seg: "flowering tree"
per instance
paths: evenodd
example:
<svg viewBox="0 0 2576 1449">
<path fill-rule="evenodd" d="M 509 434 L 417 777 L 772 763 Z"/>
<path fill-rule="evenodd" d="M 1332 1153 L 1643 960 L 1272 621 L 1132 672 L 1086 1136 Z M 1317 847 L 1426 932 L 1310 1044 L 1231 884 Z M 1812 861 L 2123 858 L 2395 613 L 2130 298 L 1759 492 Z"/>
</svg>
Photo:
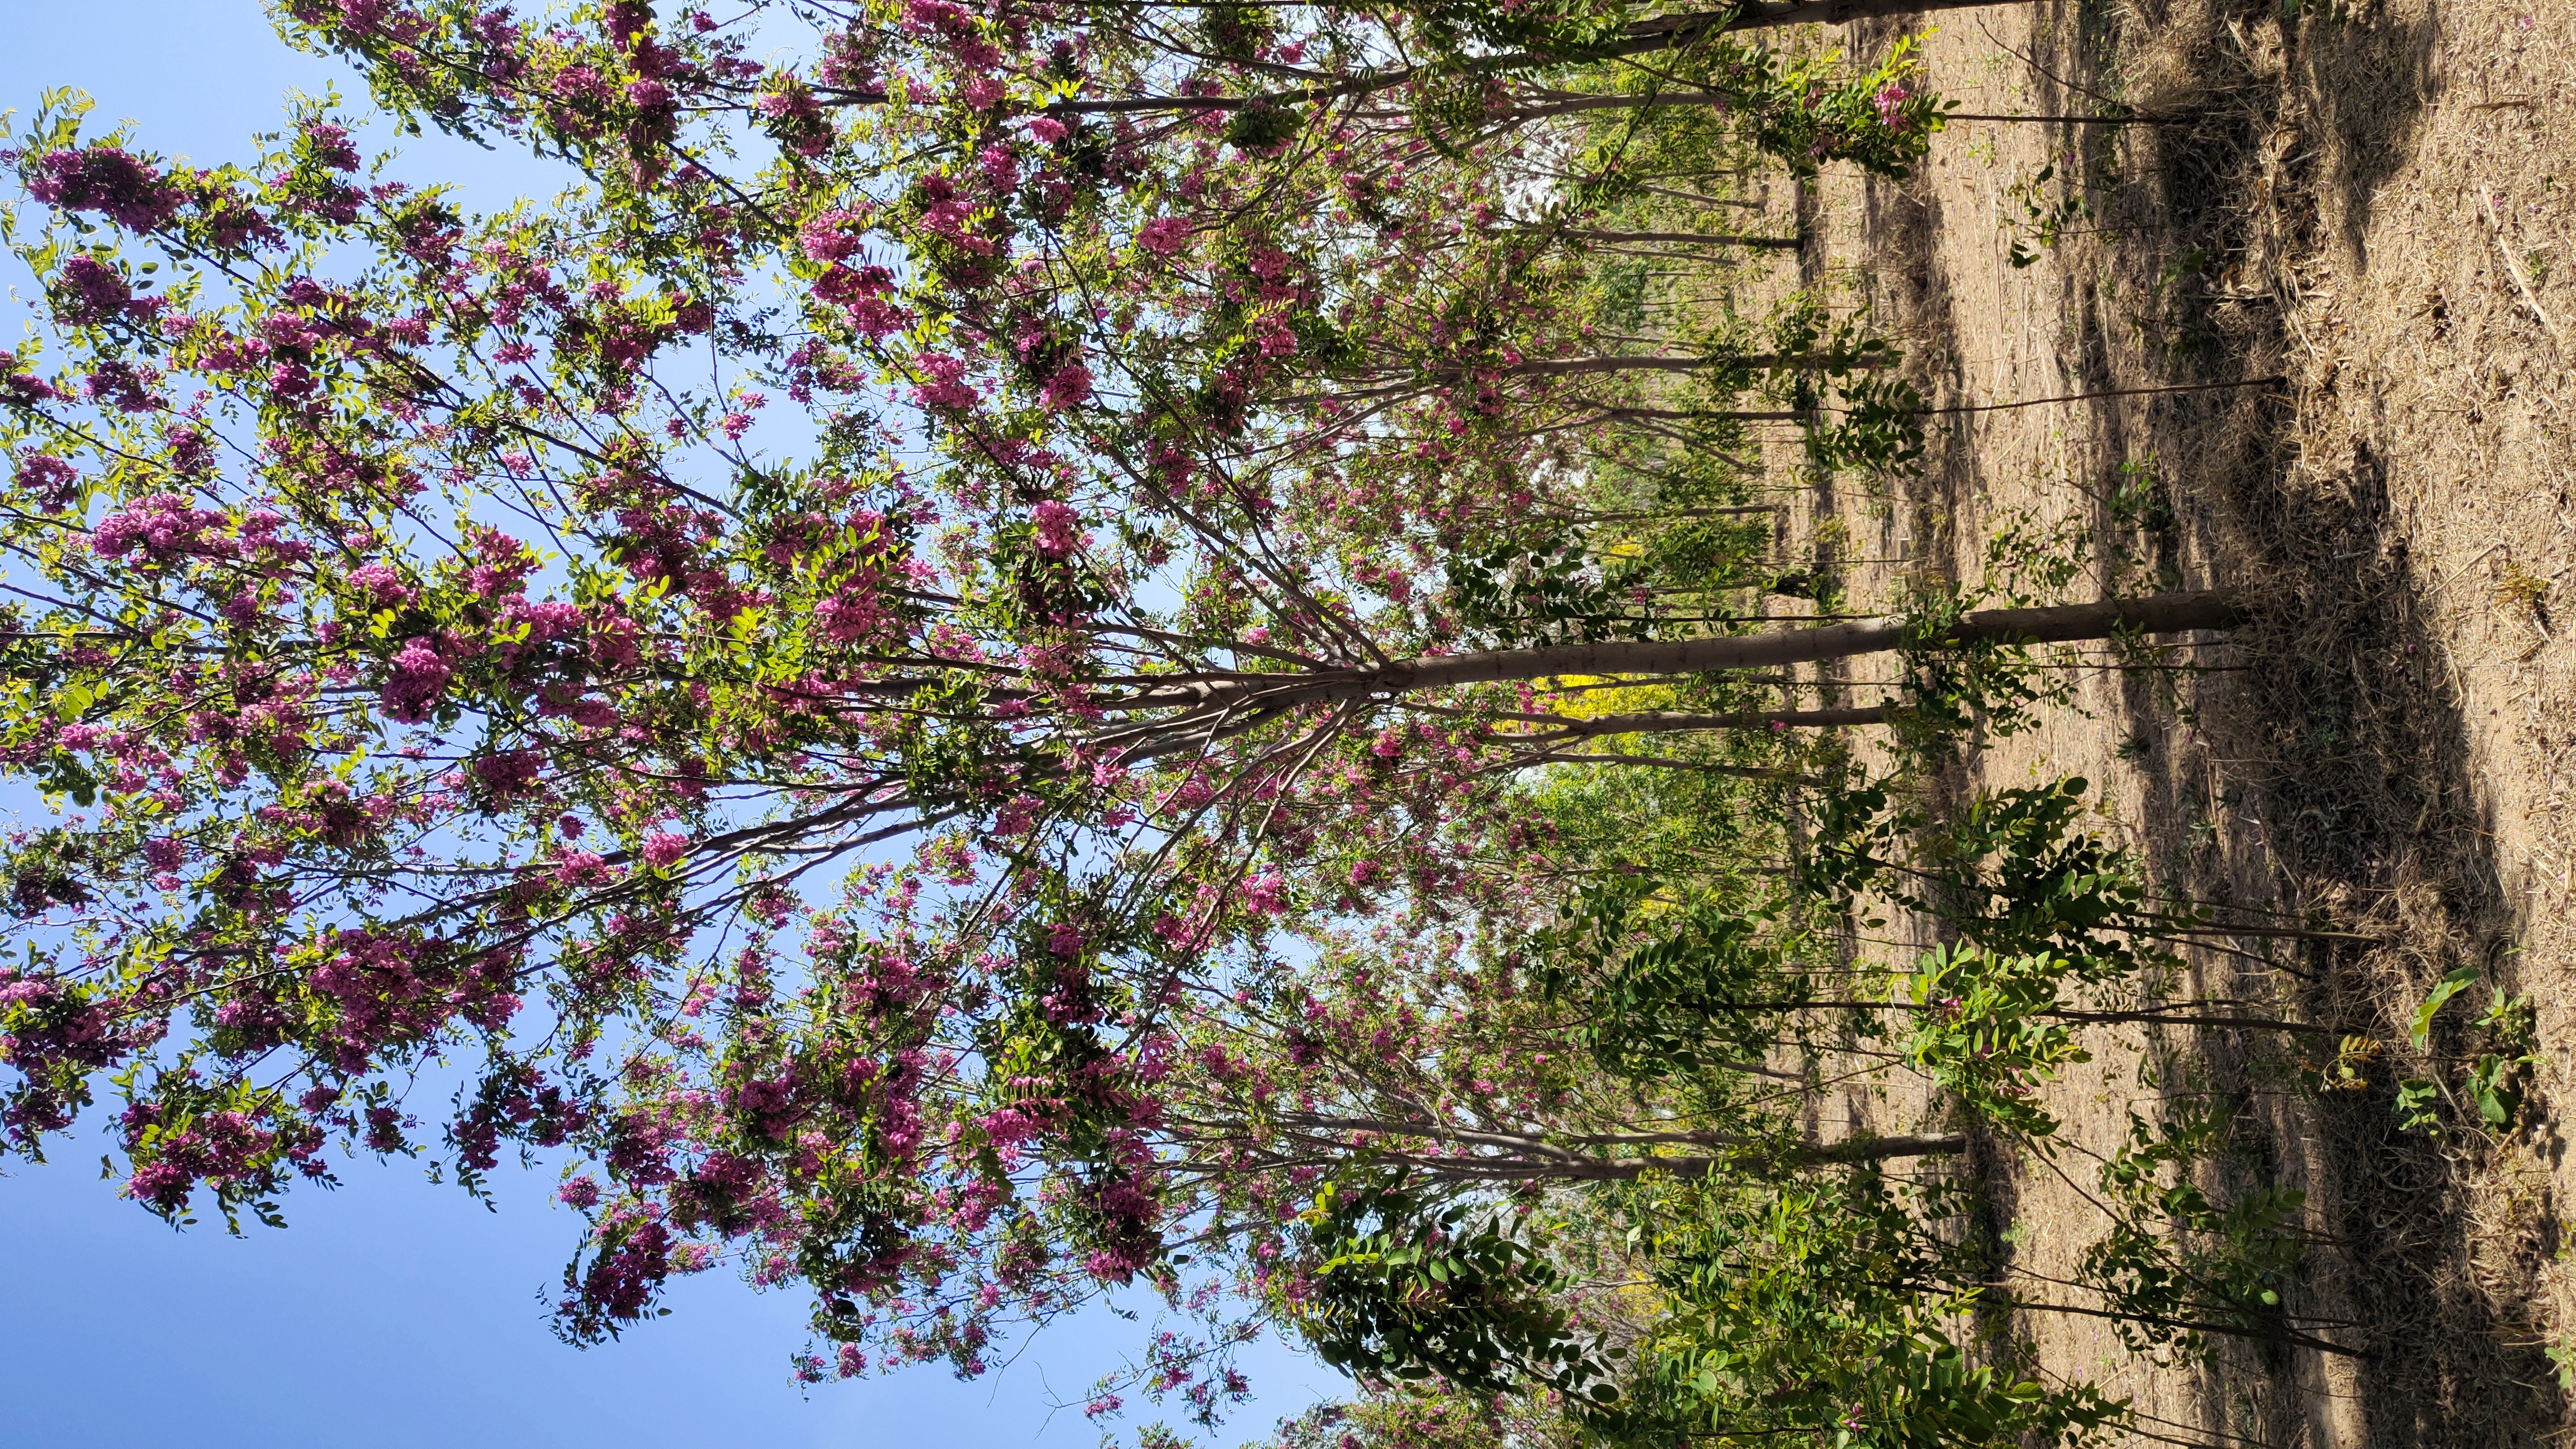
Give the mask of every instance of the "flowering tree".
<svg viewBox="0 0 2576 1449">
<path fill-rule="evenodd" d="M 1719 39 L 1735 20 L 1436 10 L 1385 17 L 970 11 L 923 0 L 893 14 L 819 11 L 809 73 L 744 60 L 746 29 L 617 3 L 550 29 L 459 6 L 290 8 L 294 33 L 356 54 L 397 113 L 559 152 L 595 183 L 558 206 L 470 217 L 445 194 L 379 180 L 333 114 L 305 111 L 252 167 L 179 167 L 51 102 L 11 155 L 33 207 L 10 235 L 45 286 L 49 325 L 6 358 L 8 768 L 48 792 L 58 818 L 9 842 L 5 892 L 30 954 L 0 977 L 1 1132 L 32 1156 L 113 1085 L 127 1195 L 164 1215 L 257 1213 L 340 1150 L 439 1151 L 476 1188 L 512 1146 L 577 1156 L 561 1194 L 594 1221 L 560 1303 L 566 1333 L 595 1339 L 645 1314 L 665 1280 L 720 1259 L 815 1292 L 820 1374 L 937 1356 L 976 1372 L 999 1331 L 1141 1278 L 1197 1312 L 1231 1292 L 1300 1313 L 1337 1280 L 1299 1246 L 1298 1212 L 1350 1163 L 1396 1164 L 1461 1196 L 1743 1164 L 1779 1173 L 1949 1151 L 1948 1137 L 1805 1144 L 1750 1100 L 1714 1094 L 1678 1136 L 1582 1070 L 1524 974 L 1454 969 L 1466 936 L 1389 962 L 1354 922 L 1464 922 L 1502 942 L 1550 916 L 1553 820 L 1518 775 L 1568 759 L 1717 780 L 1750 820 L 1810 775 L 1794 730 L 1877 718 L 1883 705 L 1803 705 L 1777 672 L 1797 663 L 2225 626 L 2243 607 L 2226 593 L 1965 613 L 1951 608 L 1776 632 L 1716 606 L 1720 587 L 1564 565 L 1590 461 L 1567 422 L 1626 405 L 1575 388 L 1630 374 L 1867 373 L 1871 350 L 1822 340 L 1685 357 L 1630 352 L 1585 333 L 1578 213 L 1516 214 L 1513 171 L 1551 131 L 1677 109 L 1664 91 L 1596 79 L 1609 57 L 1664 53 L 1776 154 L 1893 167 L 1918 151 L 1932 112 L 1890 72 L 1806 69 Z M 1592 710 L 1576 677 L 1666 688 L 1669 708 Z M 761 447 L 771 389 L 806 411 L 811 442 Z M 431 1113 L 411 1084 L 440 1061 L 462 1072 L 451 1110 Z M 1215 1403 L 1227 1390 L 1171 1349 L 1158 1379 Z M 1723 745 L 1581 754 L 1576 741 L 1715 736 Z"/>
</svg>

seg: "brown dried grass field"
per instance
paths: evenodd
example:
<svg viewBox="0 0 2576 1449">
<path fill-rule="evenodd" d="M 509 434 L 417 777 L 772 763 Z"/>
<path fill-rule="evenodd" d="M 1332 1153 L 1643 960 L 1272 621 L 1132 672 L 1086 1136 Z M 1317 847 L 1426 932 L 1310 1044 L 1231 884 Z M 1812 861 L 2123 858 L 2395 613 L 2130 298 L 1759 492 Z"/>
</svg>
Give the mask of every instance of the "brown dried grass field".
<svg viewBox="0 0 2576 1449">
<path fill-rule="evenodd" d="M 1850 555 L 1977 580 L 1998 531 L 2083 544 L 2085 570 L 2064 596 L 2213 583 L 2253 586 L 2265 602 L 2257 624 L 2187 651 L 2206 673 L 2078 668 L 2074 702 L 2033 733 L 1989 742 L 1952 787 L 1962 792 L 2073 772 L 2093 779 L 2106 824 L 2231 921 L 2306 920 L 2374 942 L 2211 941 L 2186 988 L 2271 1005 L 2382 1043 L 2361 1091 L 2299 1091 L 2294 1048 L 2211 1033 L 2110 1034 L 2053 1092 L 2069 1144 L 2056 1158 L 1992 1164 L 2019 1234 L 2013 1264 L 2043 1288 L 2096 1233 L 2091 1163 L 2167 1093 L 2215 1089 L 2242 1109 L 2240 1173 L 2303 1188 L 2311 1247 L 2294 1307 L 2365 1358 L 2222 1343 L 2209 1361 L 2146 1362 L 2091 1319 L 2029 1315 L 2048 1368 L 2100 1374 L 2174 1442 L 2322 1448 L 2542 1443 L 2571 1421 L 2548 1348 L 2575 1330 L 2575 1175 L 2557 1119 L 2576 1094 L 2569 905 L 2576 869 L 2576 466 L 2569 444 L 2576 394 L 2576 133 L 2568 123 L 2576 7 L 2519 0 L 2389 0 L 2339 15 L 2238 7 L 2232 0 L 2047 0 L 1946 14 L 1928 49 L 1934 83 L 1967 113 L 2065 117 L 2123 105 L 2159 124 L 1956 121 L 1905 185 L 1832 174 L 1801 198 L 1804 279 L 1865 302 L 1905 340 L 1908 372 L 1938 407 L 2239 381 L 2249 384 L 1946 415 L 1920 477 L 1825 498 Z M 2430 983 L 2463 963 L 2536 1000 L 2542 1064 L 2517 1131 L 2400 1132 L 2393 1081 L 2418 1072 L 2404 1023 Z M 2072 194 L 2087 199 L 2053 247 L 2033 244 L 2037 218 Z M 1854 566 L 1852 596 L 1885 591 L 1890 564 Z M 2017 235 L 2038 260 L 2011 265 Z M 1894 29 L 1849 37 L 1866 51 Z"/>
</svg>

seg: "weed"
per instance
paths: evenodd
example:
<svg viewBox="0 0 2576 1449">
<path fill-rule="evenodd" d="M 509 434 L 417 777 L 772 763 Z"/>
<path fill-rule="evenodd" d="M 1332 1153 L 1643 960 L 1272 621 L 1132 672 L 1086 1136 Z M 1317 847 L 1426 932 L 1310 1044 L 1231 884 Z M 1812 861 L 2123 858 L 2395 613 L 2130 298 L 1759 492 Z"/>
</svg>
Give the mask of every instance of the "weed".
<svg viewBox="0 0 2576 1449">
<path fill-rule="evenodd" d="M 2513 1128 L 2525 1101 L 2529 1069 L 2538 1064 L 2534 1011 L 2528 996 L 2508 997 L 2503 988 L 2495 989 L 2487 1010 L 2475 1021 L 2484 1049 L 2472 1057 L 2459 1085 L 2479 1121 L 2488 1131 L 2503 1132 Z M 2474 965 L 2454 969 L 2433 986 L 2410 1020 L 2410 1037 L 2419 1054 L 2431 1048 L 2434 1023 L 2443 1005 L 2477 981 L 2481 971 Z M 2437 1106 L 2442 1093 L 2438 1077 L 2418 1077 L 2399 1081 L 2397 1107 L 2403 1129 L 2431 1133 L 2440 1126 Z"/>
<path fill-rule="evenodd" d="M 2493 596 L 2499 607 L 2526 615 L 2537 615 L 2551 587 L 2548 581 L 2534 574 L 2520 563 L 2508 560 L 2499 569 L 2494 583 Z"/>
<path fill-rule="evenodd" d="M 2381 1050 L 2380 1042 L 2366 1036 L 2346 1035 L 2339 1042 L 2336 1056 L 2330 1063 L 2318 1065 L 2301 1056 L 2298 1063 L 2301 1079 L 2312 1091 L 2365 1091 L 2371 1086 L 2365 1070 L 2379 1058 Z"/>
<path fill-rule="evenodd" d="M 2025 239 L 2042 248 L 2054 247 L 2074 222 L 2093 219 L 2094 212 L 2082 185 L 2067 185 L 2062 196 L 2050 199 L 2050 184 L 2058 172 L 2053 163 L 2043 166 L 2037 174 L 2008 188 L 2008 198 L 2020 207 L 2022 216 L 2006 220 L 2007 229 L 2012 233 L 2008 261 L 2016 269 L 2028 267 L 2038 261 L 2038 252 L 2025 244 Z"/>
<path fill-rule="evenodd" d="M 2044 524 L 2034 509 L 2009 510 L 1987 541 L 1981 592 L 2016 608 L 2053 600 L 2081 573 L 2090 549 L 2089 531 L 2081 518 L 2072 515 Z"/>
</svg>

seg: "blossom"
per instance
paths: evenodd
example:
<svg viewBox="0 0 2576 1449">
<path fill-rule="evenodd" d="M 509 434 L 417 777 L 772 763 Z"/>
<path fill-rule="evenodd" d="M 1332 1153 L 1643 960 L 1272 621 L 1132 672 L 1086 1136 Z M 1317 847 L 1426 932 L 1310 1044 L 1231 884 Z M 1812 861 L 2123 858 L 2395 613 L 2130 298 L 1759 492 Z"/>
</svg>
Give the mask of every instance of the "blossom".
<svg viewBox="0 0 2576 1449">
<path fill-rule="evenodd" d="M 1246 879 L 1241 887 L 1241 898 L 1246 908 L 1260 915 L 1271 916 L 1281 915 L 1287 909 L 1286 888 L 1284 878 L 1276 871 Z"/>
<path fill-rule="evenodd" d="M 415 596 L 414 591 L 404 584 L 398 571 L 382 561 L 371 561 L 349 571 L 346 576 L 348 582 L 367 593 L 371 602 L 379 608 L 394 607 L 409 603 Z"/>
<path fill-rule="evenodd" d="M 1177 216 L 1166 216 L 1146 224 L 1137 234 L 1138 246 L 1157 257 L 1170 258 L 1186 248 L 1193 230 L 1187 221 Z"/>
<path fill-rule="evenodd" d="M 26 186 L 31 197 L 68 211 L 97 210 L 121 227 L 143 232 L 167 223 L 181 207 L 181 193 L 139 159 L 113 146 L 101 146 L 78 150 L 57 150 L 42 156 Z"/>
<path fill-rule="evenodd" d="M 66 261 L 58 274 L 59 280 L 72 296 L 65 315 L 75 322 L 101 322 L 121 313 L 132 301 L 132 289 L 115 270 L 97 258 L 82 252 Z"/>
<path fill-rule="evenodd" d="M 1040 405 L 1050 411 L 1057 411 L 1089 401 L 1092 395 L 1092 377 L 1088 370 L 1078 362 L 1066 366 L 1047 380 L 1041 391 Z"/>
<path fill-rule="evenodd" d="M 996 191 L 1009 192 L 1017 187 L 1019 180 L 1019 166 L 1018 157 L 1007 144 L 997 142 L 984 147 L 977 155 L 978 166 Z"/>
<path fill-rule="evenodd" d="M 962 358 L 943 354 L 923 353 L 915 356 L 914 365 L 926 380 L 910 389 L 912 400 L 921 407 L 943 409 L 964 409 L 972 407 L 978 399 L 977 390 L 963 381 L 966 365 Z"/>
<path fill-rule="evenodd" d="M 799 232 L 799 247 L 810 260 L 826 263 L 841 261 L 858 250 L 862 240 L 860 232 L 852 228 L 864 226 L 865 219 L 860 213 L 844 210 L 826 210 L 807 219 Z"/>
<path fill-rule="evenodd" d="M 381 703 L 389 717 L 400 723 L 417 723 L 428 718 L 431 708 L 444 692 L 452 672 L 432 641 L 417 637 L 407 642 L 391 661 L 391 670 L 381 689 Z"/>
<path fill-rule="evenodd" d="M 14 481 L 55 507 L 70 501 L 78 475 L 75 469 L 63 459 L 39 452 L 20 459 Z"/>
<path fill-rule="evenodd" d="M 1078 531 L 1079 515 L 1069 506 L 1057 500 L 1045 500 L 1032 509 L 1035 546 L 1042 555 L 1051 558 L 1063 558 L 1088 541 L 1088 536 Z"/>
<path fill-rule="evenodd" d="M 648 865 L 657 868 L 668 868 L 685 859 L 690 849 L 690 842 L 686 836 L 670 832 L 654 832 L 646 837 L 641 848 L 642 857 Z"/>
<path fill-rule="evenodd" d="M 554 877 L 560 885 L 575 886 L 593 884 L 608 879 L 612 874 L 603 857 L 593 851 L 573 850 L 564 853 L 556 862 Z"/>
<path fill-rule="evenodd" d="M 91 533 L 92 548 L 103 557 L 123 557 L 139 551 L 152 563 L 166 563 L 184 555 L 223 557 L 235 552 L 230 541 L 217 532 L 227 520 L 221 513 L 188 508 L 186 499 L 174 494 L 154 494 L 134 501 L 125 508 L 102 518 Z"/>
<path fill-rule="evenodd" d="M 1874 98 L 1873 103 L 1882 124 L 1891 128 L 1901 128 L 1904 121 L 1902 107 L 1913 95 L 1901 82 L 1891 82 L 1879 90 Z"/>
</svg>

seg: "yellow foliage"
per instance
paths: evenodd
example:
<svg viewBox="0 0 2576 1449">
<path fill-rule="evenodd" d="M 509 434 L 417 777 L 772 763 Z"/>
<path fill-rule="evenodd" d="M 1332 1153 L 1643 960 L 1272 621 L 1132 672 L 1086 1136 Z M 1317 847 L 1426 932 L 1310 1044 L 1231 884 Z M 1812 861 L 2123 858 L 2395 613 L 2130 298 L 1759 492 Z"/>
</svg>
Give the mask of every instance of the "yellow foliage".
<svg viewBox="0 0 2576 1449">
<path fill-rule="evenodd" d="M 1674 704 L 1674 690 L 1669 684 L 1624 689 L 1589 688 L 1582 692 L 1544 699 L 1545 705 L 1554 712 L 1575 719 L 1590 719 L 1609 714 L 1620 714 L 1668 708 Z M 1619 676 L 1564 675 L 1546 682 L 1548 688 L 1561 690 L 1615 683 Z"/>
</svg>

